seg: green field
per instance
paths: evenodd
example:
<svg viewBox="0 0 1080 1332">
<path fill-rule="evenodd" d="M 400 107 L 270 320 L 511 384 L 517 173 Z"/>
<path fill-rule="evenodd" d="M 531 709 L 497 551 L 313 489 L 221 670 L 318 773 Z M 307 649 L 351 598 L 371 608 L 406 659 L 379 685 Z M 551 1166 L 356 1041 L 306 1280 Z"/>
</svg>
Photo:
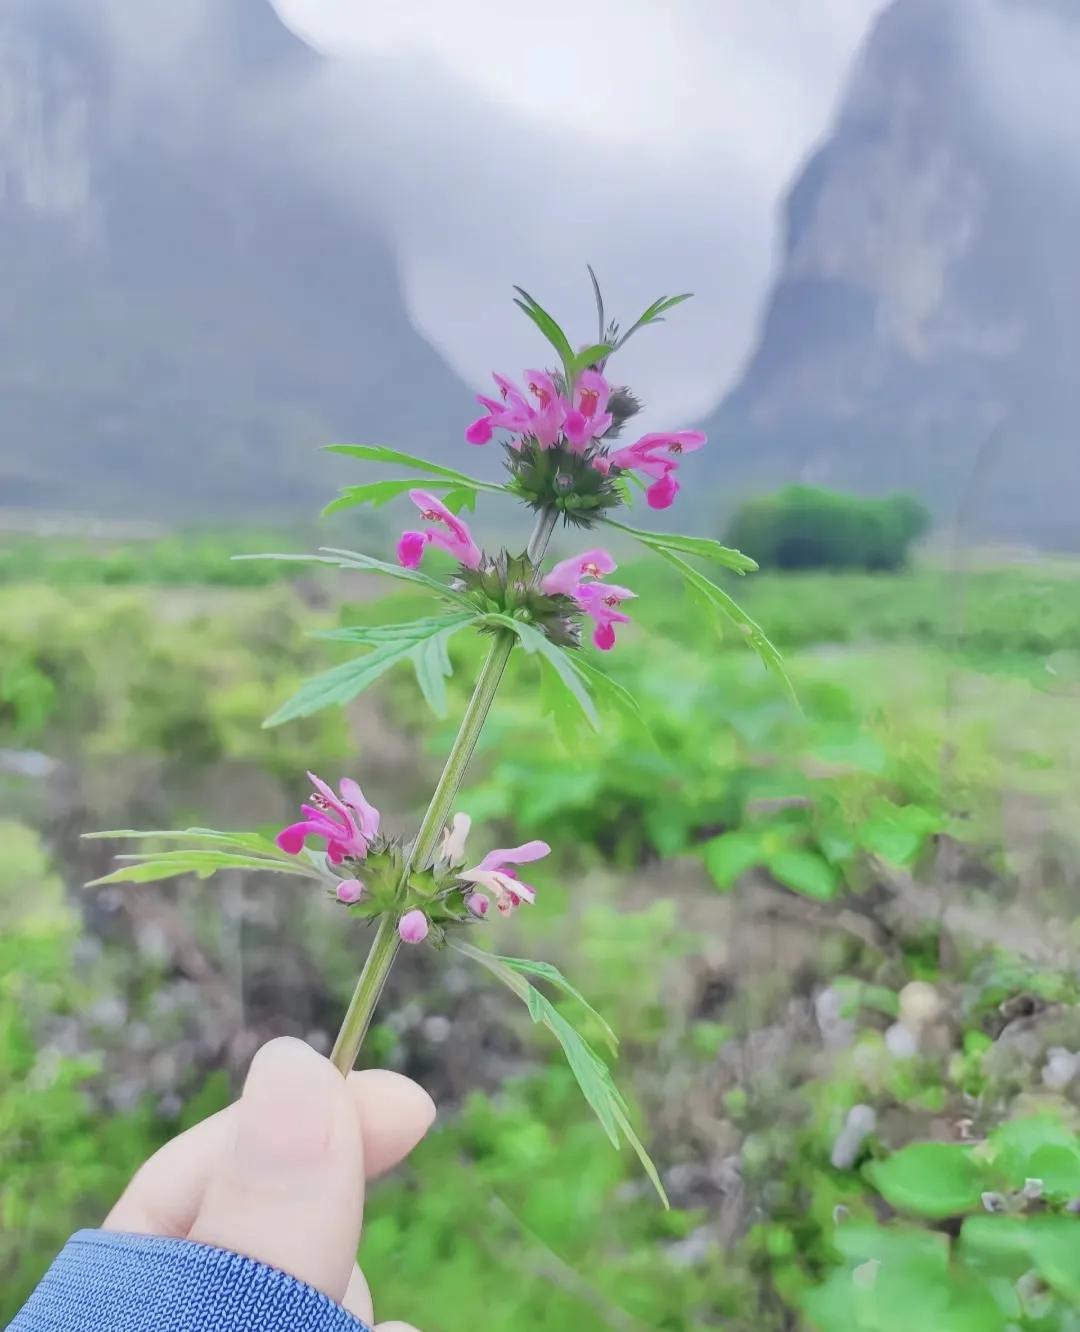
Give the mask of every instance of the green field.
<svg viewBox="0 0 1080 1332">
<path fill-rule="evenodd" d="M 611 1152 L 548 1038 L 455 958 L 415 949 L 395 969 L 367 1057 L 416 1076 L 440 1103 L 440 1126 L 407 1166 L 373 1193 L 362 1256 L 379 1304 L 429 1330 L 803 1332 L 1068 1332 L 1080 1328 L 1080 1222 L 1067 1207 L 1080 1193 L 1080 1113 L 1066 1053 L 1080 1050 L 1076 921 L 1080 876 L 1080 567 L 971 564 L 880 575 L 756 575 L 731 585 L 785 653 L 801 713 L 742 644 L 653 565 L 619 570 L 640 599 L 608 667 L 640 699 L 643 713 L 565 742 L 537 714 L 532 666 L 518 661 L 491 718 L 460 804 L 504 843 L 542 836 L 556 851 L 537 873 L 538 906 L 492 925 L 502 952 L 554 959 L 620 1031 L 619 1073 L 674 1204 L 662 1212 L 633 1155 Z M 259 724 L 310 673 L 348 654 L 307 630 L 408 616 L 410 598 L 329 572 L 284 578 L 274 565 L 228 563 L 227 542 L 208 535 L 106 547 L 18 539 L 0 548 L 0 1101 L 0 1321 L 11 1316 L 69 1231 L 98 1221 L 132 1169 L 156 1144 L 225 1101 L 258 1043 L 277 1033 L 331 1039 L 367 942 L 364 930 L 297 886 L 226 874 L 211 880 L 85 890 L 118 848 L 79 839 L 87 829 L 199 825 L 276 830 L 307 791 L 304 771 L 356 776 L 402 832 L 415 826 L 469 691 L 479 649 L 457 641 L 448 720 L 431 718 L 409 673 L 393 674 L 350 707 L 266 731 Z"/>
</svg>

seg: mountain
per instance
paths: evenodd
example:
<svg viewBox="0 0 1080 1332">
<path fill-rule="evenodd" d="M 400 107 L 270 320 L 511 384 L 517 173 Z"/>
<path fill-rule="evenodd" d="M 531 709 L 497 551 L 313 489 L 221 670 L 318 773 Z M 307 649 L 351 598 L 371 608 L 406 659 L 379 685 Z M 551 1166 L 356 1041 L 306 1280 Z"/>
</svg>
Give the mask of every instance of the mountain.
<svg viewBox="0 0 1080 1332">
<path fill-rule="evenodd" d="M 120 0 L 2 0 L 0 15 L 0 507 L 185 518 L 218 516 L 232 507 L 250 517 L 305 512 L 334 491 L 335 467 L 315 449 L 335 439 L 381 441 L 437 456 L 456 446 L 471 395 L 409 321 L 392 253 L 374 226 L 306 166 L 287 127 L 275 123 L 274 110 L 321 59 L 284 27 L 267 0 L 155 0 L 139 7 Z"/>
<path fill-rule="evenodd" d="M 894 0 L 877 21 L 858 60 L 828 139 L 809 161 L 786 198 L 782 257 L 756 346 L 742 377 L 707 425 L 743 490 L 795 479 L 874 493 L 899 488 L 917 491 L 948 521 L 963 513 L 972 533 L 1080 547 L 1080 374 L 1080 260 L 1080 156 L 1076 154 L 1080 99 L 1073 76 L 1080 53 L 1080 8 L 1070 0 Z"/>
</svg>

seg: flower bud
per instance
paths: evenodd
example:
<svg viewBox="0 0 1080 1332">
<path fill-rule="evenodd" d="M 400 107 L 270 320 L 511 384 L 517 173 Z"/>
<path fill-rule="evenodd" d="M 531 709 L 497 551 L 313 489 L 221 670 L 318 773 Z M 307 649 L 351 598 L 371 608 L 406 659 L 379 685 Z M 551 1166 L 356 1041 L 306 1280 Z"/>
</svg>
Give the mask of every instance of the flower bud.
<svg viewBox="0 0 1080 1332">
<path fill-rule="evenodd" d="M 490 906 L 490 902 L 488 898 L 485 894 L 475 892 L 468 895 L 465 900 L 465 905 L 470 912 L 475 916 L 479 918 L 484 918 L 488 913 Z"/>
<path fill-rule="evenodd" d="M 399 922 L 398 929 L 399 936 L 403 942 L 413 944 L 421 942 L 427 937 L 429 930 L 428 920 L 424 913 L 417 909 L 406 913 Z"/>
<path fill-rule="evenodd" d="M 350 905 L 359 901 L 365 892 L 365 888 L 362 882 L 356 879 L 352 879 L 339 882 L 336 891 L 337 900 L 343 904 Z"/>
</svg>

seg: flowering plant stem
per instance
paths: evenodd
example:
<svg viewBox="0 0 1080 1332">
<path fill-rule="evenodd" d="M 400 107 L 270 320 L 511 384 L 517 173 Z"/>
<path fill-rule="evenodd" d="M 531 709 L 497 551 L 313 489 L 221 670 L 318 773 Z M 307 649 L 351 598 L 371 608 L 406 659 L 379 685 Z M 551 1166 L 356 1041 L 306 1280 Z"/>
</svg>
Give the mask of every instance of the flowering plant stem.
<svg viewBox="0 0 1080 1332">
<path fill-rule="evenodd" d="M 497 633 L 481 669 L 469 703 L 418 832 L 407 855 L 399 887 L 403 888 L 414 869 L 427 863 L 433 853 L 452 808 L 517 638 L 508 628 Z M 389 911 L 381 916 L 366 960 L 333 1047 L 331 1060 L 344 1076 L 351 1072 L 369 1027 L 376 1006 L 400 946 L 397 914 Z M 540 512 L 527 548 L 528 559 L 538 569 L 546 551 L 558 515 L 554 509 L 546 509 Z"/>
</svg>

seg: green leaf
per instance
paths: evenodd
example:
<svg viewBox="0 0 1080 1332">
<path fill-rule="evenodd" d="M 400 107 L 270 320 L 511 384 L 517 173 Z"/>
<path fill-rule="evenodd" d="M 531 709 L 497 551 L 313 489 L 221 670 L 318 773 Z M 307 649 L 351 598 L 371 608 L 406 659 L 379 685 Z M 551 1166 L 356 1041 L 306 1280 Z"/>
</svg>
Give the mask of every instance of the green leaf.
<svg viewBox="0 0 1080 1332">
<path fill-rule="evenodd" d="M 583 651 L 570 656 L 571 663 L 585 681 L 598 705 L 619 713 L 626 719 L 639 725 L 651 737 L 647 721 L 632 693 L 593 662 Z"/>
<path fill-rule="evenodd" d="M 556 1037 L 583 1094 L 614 1146 L 620 1146 L 620 1135 L 633 1149 L 666 1208 L 670 1205 L 656 1168 L 630 1123 L 626 1103 L 613 1081 L 609 1068 L 565 1018 L 517 971 L 504 960 L 457 939 L 450 941 L 450 946 L 485 967 L 525 1003 L 534 1022 L 545 1026 Z"/>
<path fill-rule="evenodd" d="M 598 318 L 598 338 L 603 340 L 605 336 L 606 324 L 603 298 L 598 280 L 591 264 L 587 264 L 587 268 L 593 288 Z"/>
<path fill-rule="evenodd" d="M 355 570 L 377 574 L 422 586 L 444 599 L 465 607 L 473 607 L 467 598 L 436 579 L 416 569 L 408 569 L 396 564 L 391 564 L 357 552 L 332 548 L 320 548 L 320 554 L 272 553 L 233 556 L 234 560 L 274 560 L 299 563 L 316 563 L 348 570 Z"/>
<path fill-rule="evenodd" d="M 612 519 L 604 518 L 606 524 L 632 536 L 642 544 L 655 551 L 674 551 L 699 557 L 721 565 L 741 575 L 758 570 L 758 564 L 748 556 L 713 539 L 676 534 L 663 534 L 635 528 Z"/>
<path fill-rule="evenodd" d="M 312 631 L 309 636 L 320 640 L 346 642 L 372 646 L 390 643 L 413 642 L 429 633 L 435 633 L 438 629 L 453 626 L 460 627 L 471 618 L 465 614 L 457 612 L 445 616 L 431 617 L 401 624 L 366 626 L 350 626 L 329 630 Z"/>
<path fill-rule="evenodd" d="M 703 848 L 706 868 L 718 887 L 728 891 L 743 873 L 762 862 L 762 846 L 760 837 L 749 831 L 735 831 L 717 836 L 706 843 Z"/>
<path fill-rule="evenodd" d="M 416 478 L 401 479 L 385 480 L 343 487 L 337 498 L 329 503 L 322 511 L 325 516 L 369 503 L 376 509 L 416 487 Z M 434 482 L 430 484 L 440 486 L 454 484 L 449 482 Z"/>
<path fill-rule="evenodd" d="M 667 312 L 691 297 L 693 293 L 685 293 L 672 297 L 662 297 L 651 304 L 627 331 L 621 336 L 616 344 L 615 350 L 620 349 L 631 336 L 642 327 L 655 322 L 663 322 L 663 315 Z"/>
<path fill-rule="evenodd" d="M 782 656 L 758 624 L 725 592 L 672 551 L 667 549 L 658 549 L 657 553 L 677 570 L 687 584 L 709 604 L 737 626 L 765 666 L 778 675 L 792 701 L 798 706 L 794 691 L 783 664 Z"/>
<path fill-rule="evenodd" d="M 807 850 L 788 850 L 776 853 L 769 858 L 768 865 L 771 874 L 781 883 L 802 895 L 823 901 L 831 900 L 840 888 L 840 878 L 836 870 L 822 857 L 815 852 Z"/>
<path fill-rule="evenodd" d="M 450 666 L 445 644 L 451 636 L 475 618 L 474 613 L 450 618 L 440 617 L 392 627 L 402 632 L 376 645 L 367 655 L 344 663 L 305 681 L 295 695 L 263 723 L 264 727 L 272 727 L 293 719 L 310 715 L 329 706 L 347 703 L 371 685 L 396 664 L 407 660 L 412 662 L 422 689 L 435 710 L 445 707 L 445 689 L 442 679 Z"/>
<path fill-rule="evenodd" d="M 611 344 L 606 342 L 602 342 L 589 346 L 575 354 L 573 363 L 576 374 L 607 358 L 614 350 Z"/>
<path fill-rule="evenodd" d="M 599 721 L 595 706 L 584 684 L 581 676 L 571 661 L 568 653 L 551 642 L 543 632 L 524 622 L 503 614 L 490 614 L 484 617 L 486 621 L 500 624 L 512 630 L 518 637 L 524 650 L 530 654 L 538 653 L 553 669 L 561 684 L 576 702 L 594 729 L 599 730 Z"/>
<path fill-rule="evenodd" d="M 121 856 L 116 859 L 128 862 L 116 870 L 91 882 L 87 886 L 92 887 L 121 882 L 146 883 L 191 873 L 205 879 L 220 869 L 248 869 L 310 877 L 320 877 L 313 872 L 308 872 L 302 861 L 292 857 L 288 863 L 282 860 L 222 851 L 204 850 L 178 850 L 143 856 Z"/>
<path fill-rule="evenodd" d="M 981 1206 L 981 1196 L 986 1187 L 984 1174 L 972 1157 L 969 1149 L 960 1144 L 933 1142 L 912 1143 L 881 1162 L 873 1162 L 864 1169 L 871 1183 L 891 1206 L 899 1210 L 938 1220 L 974 1211 Z"/>
<path fill-rule="evenodd" d="M 458 470 L 434 463 L 397 450 L 381 446 L 353 445 L 328 445 L 326 451 L 357 458 L 361 460 L 381 462 L 404 467 L 433 476 L 444 478 L 455 485 L 469 489 L 503 493 L 506 487 L 474 478 Z"/>
<path fill-rule="evenodd" d="M 498 959 L 513 970 L 542 978 L 568 995 L 581 1005 L 599 1026 L 612 1051 L 616 1051 L 619 1043 L 616 1035 L 608 1023 L 598 1012 L 555 966 L 549 963 L 499 955 Z"/>
<path fill-rule="evenodd" d="M 536 325 L 558 353 L 568 380 L 572 381 L 574 377 L 574 352 L 566 335 L 553 317 L 536 302 L 534 298 L 521 287 L 515 286 L 514 290 L 519 294 L 514 302 Z"/>
</svg>

